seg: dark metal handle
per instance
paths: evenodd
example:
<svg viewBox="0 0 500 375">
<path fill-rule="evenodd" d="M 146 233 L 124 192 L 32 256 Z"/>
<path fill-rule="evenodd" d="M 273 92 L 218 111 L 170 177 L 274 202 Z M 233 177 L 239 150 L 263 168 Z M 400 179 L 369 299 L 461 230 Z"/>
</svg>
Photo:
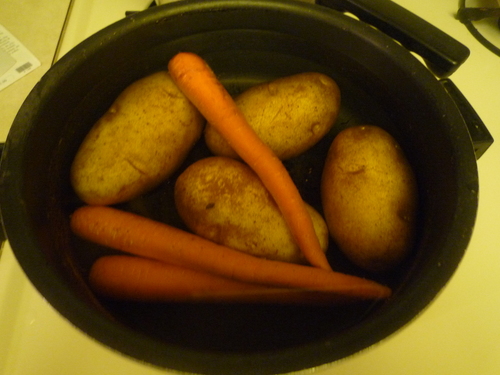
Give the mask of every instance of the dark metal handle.
<svg viewBox="0 0 500 375">
<path fill-rule="evenodd" d="M 476 157 L 478 160 L 493 143 L 495 141 L 485 125 L 471 105 L 453 82 L 449 79 L 441 79 L 440 82 L 444 88 L 452 98 L 457 106 L 465 122 L 472 140 Z"/>
<path fill-rule="evenodd" d="M 471 54 L 468 48 L 436 27 L 390 0 L 316 0 L 317 4 L 345 12 L 350 12 L 363 21 L 370 24 L 399 42 L 408 49 L 418 54 L 425 60 L 428 67 L 437 77 L 444 78 L 450 76 Z"/>
</svg>

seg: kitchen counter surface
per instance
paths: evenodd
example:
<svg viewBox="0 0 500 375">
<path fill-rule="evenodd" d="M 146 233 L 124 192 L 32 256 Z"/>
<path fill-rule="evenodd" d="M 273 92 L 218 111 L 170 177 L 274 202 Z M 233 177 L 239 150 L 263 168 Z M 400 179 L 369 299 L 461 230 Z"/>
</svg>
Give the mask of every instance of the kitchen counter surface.
<svg viewBox="0 0 500 375">
<path fill-rule="evenodd" d="M 4 141 L 7 136 L 7 132 L 24 100 L 38 81 L 50 67 L 53 60 L 69 6 L 71 0 L 1 0 L 0 5 L 0 23 L 39 59 L 42 65 L 0 92 L 0 101 L 1 105 L 0 116 L 0 141 Z"/>
</svg>

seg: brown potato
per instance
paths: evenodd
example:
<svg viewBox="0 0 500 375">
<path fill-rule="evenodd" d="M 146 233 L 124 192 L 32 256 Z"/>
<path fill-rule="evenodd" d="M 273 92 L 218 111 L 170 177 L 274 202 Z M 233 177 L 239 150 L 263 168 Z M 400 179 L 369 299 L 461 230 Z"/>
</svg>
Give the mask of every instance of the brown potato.
<svg viewBox="0 0 500 375">
<path fill-rule="evenodd" d="M 92 128 L 79 148 L 71 168 L 71 183 L 78 196 L 87 204 L 106 205 L 127 201 L 153 188 L 171 175 L 180 165 L 194 144 L 202 135 L 204 120 L 198 111 L 188 100 L 175 85 L 167 72 L 158 72 L 134 82 L 121 93 L 109 109 Z"/>
<path fill-rule="evenodd" d="M 264 142 L 270 147 L 281 160 L 289 159 L 304 152 L 314 145 L 327 134 L 334 124 L 338 116 L 340 105 L 340 91 L 334 80 L 324 74 L 314 73 L 304 73 L 286 77 L 252 87 L 235 98 L 235 102 L 243 113 L 250 125 Z M 237 158 L 237 154 L 215 128 L 208 124 L 205 131 L 205 140 L 210 150 L 216 155 Z"/>
<path fill-rule="evenodd" d="M 190 165 L 178 178 L 175 185 L 175 202 L 178 212 L 185 223 L 194 233 L 220 244 L 257 256 L 269 259 L 290 262 L 305 263 L 305 259 L 295 242 L 282 215 L 273 199 L 257 176 L 245 163 L 226 157 L 208 157 Z M 326 251 L 328 244 L 328 230 L 322 216 L 311 207 L 307 205 L 322 247 Z"/>
<path fill-rule="evenodd" d="M 400 262 L 410 251 L 414 239 L 417 203 L 417 189 L 415 177 L 411 167 L 396 140 L 384 130 L 375 126 L 355 126 L 342 131 L 334 140 L 329 150 L 324 168 L 321 187 L 323 207 L 330 234 L 339 247 L 355 264 L 369 271 L 378 272 L 389 270 Z"/>
</svg>

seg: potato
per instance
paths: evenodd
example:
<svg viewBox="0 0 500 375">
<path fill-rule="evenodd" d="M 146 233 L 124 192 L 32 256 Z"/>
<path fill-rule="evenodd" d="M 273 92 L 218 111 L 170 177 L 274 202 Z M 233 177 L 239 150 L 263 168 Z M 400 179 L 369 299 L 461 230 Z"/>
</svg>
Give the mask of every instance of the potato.
<svg viewBox="0 0 500 375">
<path fill-rule="evenodd" d="M 157 72 L 133 83 L 122 92 L 108 110 L 94 125 L 86 136 L 77 153 L 71 167 L 71 183 L 78 196 L 87 204 L 106 205 L 127 201 L 155 187 L 172 174 L 181 164 L 194 144 L 202 136 L 204 120 L 201 115 L 175 85 L 167 72 Z"/>
<path fill-rule="evenodd" d="M 235 98 L 236 103 L 243 113 L 249 124 L 259 136 L 275 153 L 282 160 L 289 159 L 302 153 L 314 145 L 327 134 L 334 124 L 338 116 L 340 105 L 340 92 L 336 83 L 328 76 L 314 72 L 312 73 L 304 73 L 286 77 L 252 87 Z M 238 156 L 225 139 L 208 123 L 205 132 L 205 140 L 210 150 L 216 155 L 237 158 Z"/>
<path fill-rule="evenodd" d="M 285 221 L 275 202 L 255 173 L 246 164 L 231 158 L 214 156 L 202 159 L 189 166 L 178 178 L 175 185 L 175 202 L 178 213 L 189 229 L 201 236 L 220 244 L 263 258 L 304 264 L 305 259 L 295 242 Z M 311 207 L 307 205 L 322 247 L 326 252 L 329 237 L 327 226 L 320 214 Z"/>
<path fill-rule="evenodd" d="M 417 204 L 417 189 L 415 176 L 402 150 L 394 138 L 381 128 L 374 126 L 355 126 L 340 132 L 331 145 L 325 163 L 321 185 L 322 202 L 325 218 L 331 235 L 338 246 L 353 263 L 371 272 L 381 272 L 389 270 L 402 261 L 411 249 L 414 239 Z"/>
</svg>

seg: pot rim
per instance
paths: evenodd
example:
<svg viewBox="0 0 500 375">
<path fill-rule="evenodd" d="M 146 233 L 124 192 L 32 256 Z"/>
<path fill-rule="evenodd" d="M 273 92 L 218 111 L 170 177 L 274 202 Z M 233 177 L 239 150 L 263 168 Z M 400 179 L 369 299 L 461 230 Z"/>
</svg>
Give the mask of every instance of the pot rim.
<svg viewBox="0 0 500 375">
<path fill-rule="evenodd" d="M 210 1 L 196 0 L 186 0 L 149 9 L 111 25 L 82 42 L 54 65 L 30 94 L 23 105 L 9 134 L 1 161 L 0 205 L 2 209 L 4 225 L 13 250 L 27 276 L 52 305 L 68 320 L 103 343 L 128 355 L 160 366 L 178 370 L 219 374 L 226 373 L 254 373 L 257 367 L 263 373 L 277 373 L 301 370 L 330 363 L 378 343 L 408 323 L 433 300 L 452 275 L 458 264 L 444 264 L 431 266 L 422 277 L 426 280 L 431 279 L 439 281 L 422 296 L 422 286 L 415 282 L 406 285 L 406 293 L 411 296 L 419 296 L 418 302 L 410 303 L 409 299 L 396 309 L 390 305 L 383 306 L 373 313 L 373 319 L 363 321 L 347 333 L 343 334 L 341 340 L 331 338 L 303 346 L 249 354 L 214 353 L 182 348 L 158 342 L 102 315 L 95 314 L 95 310 L 75 296 L 71 286 L 52 267 L 41 252 L 32 252 L 39 247 L 32 232 L 19 233 L 18 228 L 30 229 L 31 223 L 23 197 L 24 175 L 20 165 L 26 165 L 22 154 L 31 130 L 24 127 L 25 122 L 35 121 L 36 114 L 30 112 L 40 104 L 39 98 L 57 89 L 55 77 L 70 74 L 95 53 L 95 48 L 103 48 L 128 35 L 146 23 L 165 22 L 172 17 L 181 17 L 192 12 L 222 12 L 230 9 L 272 11 L 287 15 L 292 19 L 306 19 L 331 25 L 349 27 L 349 31 L 363 38 L 369 38 L 376 48 L 385 48 L 401 57 L 401 64 L 423 76 L 421 85 L 429 87 L 440 85 L 430 72 L 409 53 L 391 39 L 368 26 L 336 12 L 313 5 L 295 1 L 251 0 L 232 2 L 221 0 Z M 472 145 L 468 141 L 466 129 L 456 107 L 443 91 L 443 96 L 436 105 L 448 113 L 457 137 L 455 148 L 461 150 L 458 171 L 468 171 L 456 175 L 459 190 L 456 214 L 465 217 L 467 222 L 455 223 L 450 230 L 450 234 L 462 233 L 462 237 L 458 245 L 464 252 L 472 232 L 477 208 L 477 170 Z M 447 253 L 458 250 L 449 248 L 443 250 Z M 334 352 L 325 363 L 325 355 Z M 371 337 L 366 337 L 365 332 L 372 332 Z"/>
</svg>

